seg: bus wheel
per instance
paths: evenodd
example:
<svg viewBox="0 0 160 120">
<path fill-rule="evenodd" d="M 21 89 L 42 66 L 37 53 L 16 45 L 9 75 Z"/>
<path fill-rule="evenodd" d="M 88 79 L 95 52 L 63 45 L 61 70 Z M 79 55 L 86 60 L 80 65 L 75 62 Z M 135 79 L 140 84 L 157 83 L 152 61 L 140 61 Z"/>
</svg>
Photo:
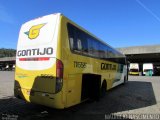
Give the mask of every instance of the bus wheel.
<svg viewBox="0 0 160 120">
<path fill-rule="evenodd" d="M 101 87 L 101 97 L 103 98 L 105 96 L 107 87 L 106 81 L 104 80 Z"/>
</svg>

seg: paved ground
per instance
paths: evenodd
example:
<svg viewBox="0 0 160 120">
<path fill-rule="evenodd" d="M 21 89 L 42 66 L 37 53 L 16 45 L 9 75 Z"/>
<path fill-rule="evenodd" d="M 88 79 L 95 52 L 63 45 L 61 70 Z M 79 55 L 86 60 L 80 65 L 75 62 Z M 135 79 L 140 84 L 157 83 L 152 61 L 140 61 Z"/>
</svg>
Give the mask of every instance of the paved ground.
<svg viewBox="0 0 160 120">
<path fill-rule="evenodd" d="M 121 118 L 127 118 L 129 117 L 134 119 L 136 118 L 140 118 L 142 117 L 137 115 L 153 115 L 149 117 L 154 117 L 154 115 L 158 115 L 158 116 L 159 117 L 155 116 L 160 119 L 160 93 L 159 87 L 160 85 L 160 77 L 153 77 L 133 76 L 129 76 L 129 80 L 128 84 L 124 85 L 121 85 L 107 92 L 106 96 L 98 102 L 85 102 L 83 103 L 67 109 L 62 110 L 58 110 L 38 105 L 27 103 L 21 100 L 17 99 L 13 97 L 14 72 L 0 72 L 0 119 L 6 120 L 7 119 L 18 120 L 16 119 L 23 120 L 30 120 L 34 119 L 41 120 L 48 119 L 52 120 L 52 119 L 56 120 L 67 119 L 75 119 L 82 120 L 80 119 L 97 120 L 102 120 L 109 119 L 109 114 L 112 114 L 112 117 L 118 118 L 116 117 L 121 116 Z M 134 115 L 132 116 L 126 116 L 128 115 Z"/>
<path fill-rule="evenodd" d="M 14 72 L 12 71 L 6 71 L 4 72 L 0 71 L 0 99 L 6 97 L 13 96 L 14 92 L 13 93 L 14 83 Z"/>
</svg>

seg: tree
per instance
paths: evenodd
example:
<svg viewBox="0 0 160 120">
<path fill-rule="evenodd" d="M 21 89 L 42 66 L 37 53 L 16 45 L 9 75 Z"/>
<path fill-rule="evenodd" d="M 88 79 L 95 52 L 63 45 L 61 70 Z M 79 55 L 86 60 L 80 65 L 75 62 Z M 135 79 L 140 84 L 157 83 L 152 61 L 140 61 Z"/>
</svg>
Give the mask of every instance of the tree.
<svg viewBox="0 0 160 120">
<path fill-rule="evenodd" d="M 12 49 L 0 48 L 0 58 L 5 57 L 15 57 L 16 55 L 16 50 L 14 49 Z"/>
</svg>

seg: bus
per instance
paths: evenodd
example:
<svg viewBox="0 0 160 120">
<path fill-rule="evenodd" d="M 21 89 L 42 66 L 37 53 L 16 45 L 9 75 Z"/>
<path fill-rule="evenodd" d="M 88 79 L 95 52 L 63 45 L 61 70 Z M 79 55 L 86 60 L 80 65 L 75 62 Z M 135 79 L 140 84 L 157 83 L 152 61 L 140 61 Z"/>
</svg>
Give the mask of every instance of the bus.
<svg viewBox="0 0 160 120">
<path fill-rule="evenodd" d="M 89 32 L 70 20 L 61 13 L 57 13 L 55 14 L 47 15 L 27 22 L 21 26 L 17 45 L 16 62 L 14 93 L 15 97 L 22 99 L 28 102 L 39 104 L 50 107 L 59 109 L 63 109 L 80 103 L 89 99 L 98 100 L 105 95 L 106 91 L 116 86 L 127 82 L 127 72 L 126 59 L 125 55 L 121 53 L 107 44 L 90 33 Z"/>
<path fill-rule="evenodd" d="M 130 63 L 129 68 L 129 74 L 132 75 L 139 75 L 139 64 L 137 63 Z"/>
<path fill-rule="evenodd" d="M 151 63 L 144 63 L 143 66 L 143 75 L 148 76 L 152 76 L 154 72 L 153 73 L 154 69 L 153 64 Z"/>
</svg>

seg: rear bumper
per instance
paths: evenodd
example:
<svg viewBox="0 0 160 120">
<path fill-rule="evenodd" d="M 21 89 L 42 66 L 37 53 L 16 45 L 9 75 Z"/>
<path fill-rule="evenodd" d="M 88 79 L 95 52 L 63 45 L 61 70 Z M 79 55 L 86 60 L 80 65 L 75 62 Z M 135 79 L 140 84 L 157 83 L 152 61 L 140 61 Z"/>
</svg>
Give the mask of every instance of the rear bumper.
<svg viewBox="0 0 160 120">
<path fill-rule="evenodd" d="M 62 91 L 56 94 L 46 93 L 34 91 L 34 92 L 27 89 L 15 88 L 14 91 L 14 96 L 20 99 L 22 99 L 28 102 L 34 103 L 50 107 L 60 109 L 64 109 L 65 105 L 62 96 L 63 92 Z"/>
<path fill-rule="evenodd" d="M 139 75 L 139 72 L 129 72 L 130 75 Z"/>
</svg>

